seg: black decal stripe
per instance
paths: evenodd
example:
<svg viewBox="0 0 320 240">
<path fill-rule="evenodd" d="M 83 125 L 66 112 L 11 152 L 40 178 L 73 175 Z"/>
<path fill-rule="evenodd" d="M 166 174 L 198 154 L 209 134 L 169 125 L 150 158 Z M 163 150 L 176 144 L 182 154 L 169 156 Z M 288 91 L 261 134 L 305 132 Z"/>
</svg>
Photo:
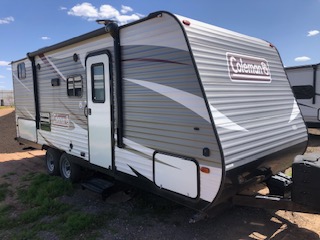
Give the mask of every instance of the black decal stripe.
<svg viewBox="0 0 320 240">
<path fill-rule="evenodd" d="M 134 58 L 130 59 L 123 59 L 123 61 L 133 61 L 148 62 L 152 62 L 167 63 L 173 64 L 184 65 L 189 65 L 189 64 L 177 62 L 176 61 L 164 60 L 160 59 L 144 58 Z"/>
<path fill-rule="evenodd" d="M 305 104 L 298 103 L 300 106 L 309 107 L 307 108 L 318 109 L 311 106 Z"/>
<path fill-rule="evenodd" d="M 165 163 L 157 159 L 155 159 L 155 162 L 168 166 L 173 168 L 181 170 L 180 168 L 174 166 L 167 163 Z"/>
<path fill-rule="evenodd" d="M 143 175 L 139 173 L 139 172 L 129 165 L 128 165 L 132 171 L 136 174 L 138 178 L 146 183 L 152 184 L 153 186 L 153 182 L 149 179 L 147 178 Z"/>
</svg>

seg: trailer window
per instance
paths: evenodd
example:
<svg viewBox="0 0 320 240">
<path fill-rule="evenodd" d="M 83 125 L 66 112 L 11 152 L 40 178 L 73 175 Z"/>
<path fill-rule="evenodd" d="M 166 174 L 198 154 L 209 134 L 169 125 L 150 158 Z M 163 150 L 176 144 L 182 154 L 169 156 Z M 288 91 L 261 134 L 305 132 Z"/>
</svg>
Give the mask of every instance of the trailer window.
<svg viewBox="0 0 320 240">
<path fill-rule="evenodd" d="M 315 94 L 314 87 L 310 85 L 303 85 L 299 86 L 294 86 L 292 87 L 294 94 L 297 99 L 309 99 L 313 98 Z"/>
<path fill-rule="evenodd" d="M 71 76 L 67 78 L 67 92 L 68 96 L 74 96 L 81 97 L 82 95 L 82 90 L 83 86 L 82 81 L 82 77 L 81 75 L 77 75 L 75 76 Z"/>
<path fill-rule="evenodd" d="M 91 71 L 92 77 L 91 75 L 92 85 L 92 101 L 96 103 L 104 103 L 105 101 L 105 86 L 104 69 L 104 65 L 103 63 L 99 63 L 91 66 Z"/>
<path fill-rule="evenodd" d="M 26 72 L 25 63 L 21 63 L 17 65 L 18 78 L 21 79 L 25 79 L 26 77 Z"/>
</svg>

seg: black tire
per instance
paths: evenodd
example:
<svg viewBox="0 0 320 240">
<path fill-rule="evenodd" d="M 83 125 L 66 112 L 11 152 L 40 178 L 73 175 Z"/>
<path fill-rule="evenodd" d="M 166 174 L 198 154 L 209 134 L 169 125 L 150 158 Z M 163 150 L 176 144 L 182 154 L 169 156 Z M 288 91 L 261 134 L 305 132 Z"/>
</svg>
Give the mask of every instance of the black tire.
<svg viewBox="0 0 320 240">
<path fill-rule="evenodd" d="M 70 155 L 66 153 L 63 153 L 60 158 L 60 169 L 61 177 L 66 180 L 73 182 L 71 183 L 77 182 L 80 180 L 81 176 L 81 170 L 80 166 L 76 164 L 71 161 L 73 157 L 73 156 Z"/>
<path fill-rule="evenodd" d="M 60 168 L 59 164 L 61 155 L 61 153 L 59 150 L 51 148 L 48 148 L 45 157 L 45 162 L 47 171 L 49 175 L 56 176 L 60 175 Z"/>
</svg>

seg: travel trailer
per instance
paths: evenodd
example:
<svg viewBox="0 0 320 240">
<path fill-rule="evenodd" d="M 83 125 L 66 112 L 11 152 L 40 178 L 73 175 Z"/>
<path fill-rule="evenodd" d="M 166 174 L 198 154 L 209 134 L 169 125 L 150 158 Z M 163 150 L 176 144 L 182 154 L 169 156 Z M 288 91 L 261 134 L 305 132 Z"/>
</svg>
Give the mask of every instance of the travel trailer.
<svg viewBox="0 0 320 240">
<path fill-rule="evenodd" d="M 11 90 L 1 90 L 0 88 L 0 106 L 13 106 L 14 104 L 14 100 L 13 102 L 14 97 L 13 96 L 13 91 Z"/>
<path fill-rule="evenodd" d="M 289 67 L 285 68 L 289 81 L 291 85 L 304 119 L 308 127 L 320 128 L 320 101 L 319 97 L 320 89 L 320 83 L 318 80 L 320 76 L 320 64 L 312 64 L 314 65 L 309 65 Z"/>
<path fill-rule="evenodd" d="M 276 48 L 268 42 L 207 24 L 188 18 L 161 11 L 153 13 L 142 19 L 120 27 L 110 21 L 104 21 L 105 27 L 60 43 L 28 53 L 26 58 L 12 62 L 17 128 L 17 140 L 22 143 L 47 150 L 45 159 L 48 172 L 73 181 L 79 180 L 82 169 L 89 168 L 103 173 L 116 180 L 120 180 L 142 188 L 197 210 L 205 211 L 227 200 L 248 186 L 265 180 L 290 166 L 295 156 L 305 151 L 308 138 L 307 130 L 291 88 Z"/>
</svg>

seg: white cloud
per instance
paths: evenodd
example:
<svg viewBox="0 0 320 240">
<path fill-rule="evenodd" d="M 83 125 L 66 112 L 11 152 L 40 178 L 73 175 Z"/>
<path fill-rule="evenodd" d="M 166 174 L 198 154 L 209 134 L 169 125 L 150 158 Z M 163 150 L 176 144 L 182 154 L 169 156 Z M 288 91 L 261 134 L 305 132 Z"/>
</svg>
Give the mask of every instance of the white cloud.
<svg viewBox="0 0 320 240">
<path fill-rule="evenodd" d="M 312 36 L 318 35 L 320 32 L 317 30 L 313 30 L 309 31 L 307 36 L 309 37 Z"/>
<path fill-rule="evenodd" d="M 68 11 L 68 15 L 78 16 L 80 17 L 87 18 L 88 20 L 92 19 L 93 20 L 94 18 L 98 18 L 98 10 L 90 3 L 85 3 L 87 2 L 80 4 L 78 4 L 70 9 L 70 11 Z"/>
<path fill-rule="evenodd" d="M 7 67 L 6 70 L 11 71 L 12 71 L 12 68 L 11 67 Z"/>
<path fill-rule="evenodd" d="M 297 62 L 303 62 L 311 60 L 312 59 L 306 56 L 302 56 L 300 57 L 296 57 L 294 60 Z"/>
<path fill-rule="evenodd" d="M 85 2 L 84 3 L 78 4 L 73 7 L 68 11 L 68 15 L 76 16 L 81 17 L 89 21 L 93 21 L 97 19 L 108 19 L 117 21 L 120 25 L 133 21 L 140 19 L 143 15 L 136 13 L 129 15 L 125 15 L 125 14 L 134 10 L 131 7 L 122 5 L 121 13 L 116 9 L 113 6 L 105 4 L 100 6 L 99 9 L 91 4 L 92 3 Z"/>
<path fill-rule="evenodd" d="M 52 38 L 45 36 L 41 37 L 42 40 L 50 40 Z"/>
<path fill-rule="evenodd" d="M 122 5 L 121 8 L 121 13 L 124 14 L 129 13 L 127 12 L 132 12 L 133 10 L 131 7 Z"/>
<path fill-rule="evenodd" d="M 0 66 L 6 66 L 10 64 L 10 62 L 4 61 L 0 61 Z"/>
<path fill-rule="evenodd" d="M 11 15 L 10 17 L 8 17 L 0 19 L 0 24 L 8 24 L 14 21 L 14 19 Z"/>
<path fill-rule="evenodd" d="M 1 76 L 0 74 L 0 79 L 2 79 L 6 77 L 2 75 Z"/>
<path fill-rule="evenodd" d="M 117 10 L 113 7 L 110 5 L 101 5 L 100 9 L 99 10 L 98 14 L 100 18 L 109 19 L 115 19 L 113 18 L 117 19 L 117 18 L 120 14 L 118 10 Z"/>
<path fill-rule="evenodd" d="M 140 17 L 138 14 L 133 14 L 131 15 L 121 15 L 117 17 L 117 21 L 119 21 L 121 23 L 127 23 L 133 21 L 135 21 L 141 18 Z"/>
<path fill-rule="evenodd" d="M 63 10 L 67 10 L 67 8 L 62 6 L 61 5 L 60 10 L 65 11 Z"/>
</svg>

